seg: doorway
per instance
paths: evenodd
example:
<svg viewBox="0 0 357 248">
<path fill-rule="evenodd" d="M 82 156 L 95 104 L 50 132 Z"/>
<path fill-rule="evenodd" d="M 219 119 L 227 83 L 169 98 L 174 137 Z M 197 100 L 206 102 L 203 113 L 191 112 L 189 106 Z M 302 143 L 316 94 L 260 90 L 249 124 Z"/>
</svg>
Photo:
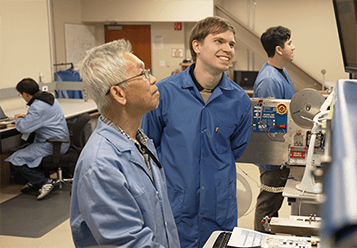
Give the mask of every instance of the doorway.
<svg viewBox="0 0 357 248">
<path fill-rule="evenodd" d="M 145 64 L 146 69 L 150 69 L 152 72 L 151 57 L 151 25 L 105 25 L 105 43 L 120 39 L 125 39 L 131 41 L 133 54 L 140 58 Z"/>
</svg>

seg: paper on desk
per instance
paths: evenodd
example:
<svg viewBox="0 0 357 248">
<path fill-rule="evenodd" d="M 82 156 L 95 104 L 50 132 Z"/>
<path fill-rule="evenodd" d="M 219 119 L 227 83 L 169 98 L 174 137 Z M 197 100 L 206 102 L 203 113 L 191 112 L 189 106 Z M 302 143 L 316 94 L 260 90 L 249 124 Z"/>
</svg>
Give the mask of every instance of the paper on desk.
<svg viewBox="0 0 357 248">
<path fill-rule="evenodd" d="M 264 239 L 267 235 L 267 234 L 247 229 L 236 227 L 233 230 L 232 234 L 227 245 L 227 246 L 232 247 L 260 247 L 262 244 Z"/>
</svg>

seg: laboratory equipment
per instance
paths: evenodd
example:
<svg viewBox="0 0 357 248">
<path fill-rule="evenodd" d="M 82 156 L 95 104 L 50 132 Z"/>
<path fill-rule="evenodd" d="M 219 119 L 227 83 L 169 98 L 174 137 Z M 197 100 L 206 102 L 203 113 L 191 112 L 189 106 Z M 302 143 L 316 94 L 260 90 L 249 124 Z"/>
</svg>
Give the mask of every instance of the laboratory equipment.
<svg viewBox="0 0 357 248">
<path fill-rule="evenodd" d="M 296 95 L 298 100 L 276 99 L 266 99 L 252 98 L 252 121 L 251 136 L 245 152 L 237 161 L 238 162 L 273 165 L 281 166 L 286 165 L 290 165 L 305 166 L 310 140 L 312 136 L 311 129 L 313 125 L 312 119 L 319 111 L 321 106 L 325 100 L 325 97 L 317 91 L 312 89 L 304 89 L 295 94 L 294 99 Z M 323 154 L 323 134 L 319 132 L 316 136 L 316 140 L 312 150 L 313 152 L 312 156 L 315 163 L 319 163 L 321 155 Z"/>
</svg>

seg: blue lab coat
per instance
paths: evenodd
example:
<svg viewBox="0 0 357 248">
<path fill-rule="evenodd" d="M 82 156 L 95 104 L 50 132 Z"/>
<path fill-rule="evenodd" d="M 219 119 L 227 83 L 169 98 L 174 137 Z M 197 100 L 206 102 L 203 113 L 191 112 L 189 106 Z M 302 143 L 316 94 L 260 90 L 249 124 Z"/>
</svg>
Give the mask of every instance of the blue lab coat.
<svg viewBox="0 0 357 248">
<path fill-rule="evenodd" d="M 38 167 L 45 156 L 53 154 L 53 145 L 45 140 L 53 138 L 61 139 L 65 139 L 69 140 L 69 133 L 66 121 L 61 107 L 58 101 L 55 98 L 52 107 L 49 103 L 36 99 L 31 104 L 25 118 L 18 118 L 16 121 L 16 129 L 23 134 L 27 134 L 35 132 L 35 137 L 34 142 L 23 149 L 19 150 L 5 160 L 16 166 L 26 165 L 31 168 Z M 69 143 L 64 143 L 61 147 L 61 154 L 64 154 L 69 149 Z"/>
<path fill-rule="evenodd" d="M 79 72 L 76 71 L 72 68 L 69 69 L 64 71 L 63 70 L 59 71 L 54 74 L 55 80 L 56 81 L 67 81 L 78 82 L 82 82 Z M 57 98 L 70 98 L 83 99 L 83 96 L 82 91 L 78 90 L 55 90 L 56 99 Z"/>
<path fill-rule="evenodd" d="M 294 96 L 295 92 L 292 82 L 285 68 L 283 70 L 289 82 L 289 84 L 281 73 L 274 67 L 266 62 L 261 69 L 255 81 L 254 85 L 254 89 L 253 98 L 262 98 L 273 97 L 276 99 L 290 99 Z"/>
<path fill-rule="evenodd" d="M 273 97 L 276 99 L 290 99 L 295 95 L 295 90 L 291 80 L 285 68 L 283 70 L 289 82 L 288 83 L 281 73 L 274 67 L 267 62 L 266 62 L 261 69 L 255 81 L 254 85 L 254 89 L 253 98 L 262 98 Z M 271 171 L 274 170 L 279 169 L 280 166 L 256 164 L 261 168 L 267 171 Z"/>
<path fill-rule="evenodd" d="M 134 143 L 118 131 L 106 124 L 99 118 L 98 125 L 85 146 L 76 165 L 72 189 L 71 212 L 70 221 L 74 243 L 78 247 L 109 245 L 117 247 L 179 247 L 178 234 L 168 199 L 164 169 L 157 166 L 154 161 L 150 159 L 154 181 L 151 178 L 148 168 Z M 147 147 L 156 155 L 155 149 L 151 140 L 147 140 Z"/>
<path fill-rule="evenodd" d="M 250 136 L 251 120 L 251 100 L 244 90 L 223 73 L 220 84 L 216 87 L 207 102 L 205 103 L 193 81 L 189 71 L 192 65 L 184 71 L 169 77 L 157 83 L 160 94 L 160 102 L 158 108 L 143 116 L 142 127 L 144 131 L 154 141 L 158 154 L 166 173 L 170 201 L 179 233 L 181 246 L 186 248 L 191 247 L 203 246 L 213 231 L 218 230 L 232 230 L 237 224 L 236 175 L 235 161 L 243 154 Z"/>
</svg>

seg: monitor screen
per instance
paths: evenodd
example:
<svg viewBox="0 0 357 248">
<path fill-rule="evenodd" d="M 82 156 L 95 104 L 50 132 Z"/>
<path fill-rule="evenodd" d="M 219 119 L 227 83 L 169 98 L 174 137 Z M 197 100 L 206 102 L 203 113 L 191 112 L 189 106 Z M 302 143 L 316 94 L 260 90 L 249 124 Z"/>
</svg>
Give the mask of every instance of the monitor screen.
<svg viewBox="0 0 357 248">
<path fill-rule="evenodd" d="M 357 25 L 356 11 L 357 9 L 357 0 L 333 0 L 333 4 L 334 8 L 337 27 L 339 36 L 345 71 L 351 73 L 357 73 L 357 48 L 356 41 L 357 31 L 356 33 Z"/>
<path fill-rule="evenodd" d="M 6 117 L 6 116 L 1 107 L 0 105 L 0 120 L 3 119 L 7 118 Z"/>
<path fill-rule="evenodd" d="M 253 90 L 255 80 L 259 72 L 260 71 L 234 71 L 234 81 L 239 85 L 245 90 Z"/>
</svg>

